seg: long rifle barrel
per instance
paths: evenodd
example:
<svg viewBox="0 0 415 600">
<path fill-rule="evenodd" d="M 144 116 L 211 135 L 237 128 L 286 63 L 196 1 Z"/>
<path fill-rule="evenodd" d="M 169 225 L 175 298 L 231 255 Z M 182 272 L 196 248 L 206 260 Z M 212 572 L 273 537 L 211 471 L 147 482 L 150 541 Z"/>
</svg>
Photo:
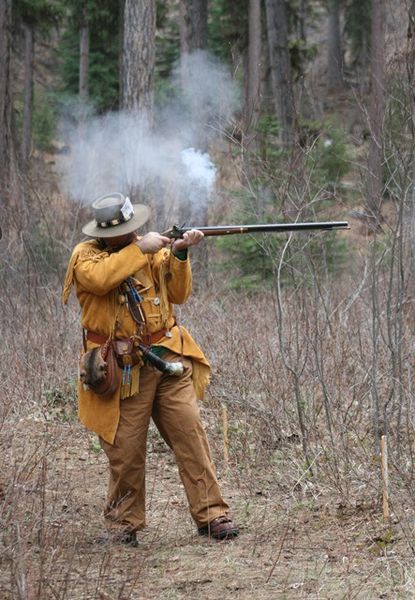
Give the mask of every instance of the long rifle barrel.
<svg viewBox="0 0 415 600">
<path fill-rule="evenodd" d="M 349 225 L 347 221 L 333 221 L 331 222 L 308 222 L 302 223 L 298 222 L 292 223 L 266 224 L 241 225 L 205 226 L 181 227 L 174 225 L 172 229 L 162 234 L 173 239 L 177 239 L 182 238 L 183 234 L 193 229 L 201 230 L 205 236 L 218 236 L 262 232 L 268 233 L 277 232 L 306 231 L 315 230 L 330 230 L 349 229 Z"/>
</svg>

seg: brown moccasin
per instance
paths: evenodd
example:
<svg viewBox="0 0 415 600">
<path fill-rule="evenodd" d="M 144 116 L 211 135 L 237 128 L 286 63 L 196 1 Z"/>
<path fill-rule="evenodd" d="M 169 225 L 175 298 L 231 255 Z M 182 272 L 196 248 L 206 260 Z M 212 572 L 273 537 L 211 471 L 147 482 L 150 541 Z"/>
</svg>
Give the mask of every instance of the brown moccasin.
<svg viewBox="0 0 415 600">
<path fill-rule="evenodd" d="M 207 536 L 215 539 L 222 540 L 236 538 L 239 534 L 239 529 L 228 516 L 222 516 L 213 520 L 206 525 L 198 528 L 199 535 Z"/>
</svg>

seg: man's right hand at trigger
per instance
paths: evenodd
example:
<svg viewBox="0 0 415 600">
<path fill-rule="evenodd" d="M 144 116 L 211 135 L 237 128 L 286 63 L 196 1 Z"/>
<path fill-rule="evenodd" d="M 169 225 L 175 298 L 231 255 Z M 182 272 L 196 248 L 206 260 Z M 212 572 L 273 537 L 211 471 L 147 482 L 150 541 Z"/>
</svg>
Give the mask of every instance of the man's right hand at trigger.
<svg viewBox="0 0 415 600">
<path fill-rule="evenodd" d="M 169 237 L 164 236 L 157 232 L 149 232 L 136 242 L 136 243 L 143 253 L 153 254 L 156 253 L 163 248 L 170 245 L 171 241 Z"/>
</svg>

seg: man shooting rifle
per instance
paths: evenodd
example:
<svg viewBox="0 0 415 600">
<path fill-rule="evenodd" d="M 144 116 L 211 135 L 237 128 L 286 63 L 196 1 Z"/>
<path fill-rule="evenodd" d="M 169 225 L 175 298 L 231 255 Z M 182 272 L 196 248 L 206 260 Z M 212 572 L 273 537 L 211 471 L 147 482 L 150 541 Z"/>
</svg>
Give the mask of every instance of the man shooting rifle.
<svg viewBox="0 0 415 600">
<path fill-rule="evenodd" d="M 104 516 L 110 540 L 132 545 L 137 545 L 137 531 L 145 527 L 145 471 L 146 441 L 151 417 L 163 438 L 174 452 L 180 475 L 185 488 L 191 513 L 199 533 L 217 539 L 230 539 L 240 532 L 229 516 L 229 507 L 220 490 L 197 403 L 209 381 L 210 368 L 208 361 L 187 330 L 176 322 L 172 305 L 185 303 L 191 293 L 192 279 L 188 250 L 203 240 L 203 232 L 191 229 L 175 240 L 156 232 L 150 232 L 140 237 L 136 232 L 149 220 L 150 208 L 140 204 L 132 205 L 129 199 L 118 193 L 101 197 L 92 204 L 94 219 L 82 228 L 83 233 L 92 239 L 76 245 L 66 272 L 63 297 L 66 304 L 73 283 L 80 306 L 84 343 L 78 391 L 80 421 L 98 435 L 109 462 L 110 479 Z M 162 365 L 179 365 L 175 372 Z"/>
<path fill-rule="evenodd" d="M 105 515 L 110 540 L 137 545 L 137 531 L 145 527 L 145 471 L 146 441 L 151 417 L 163 438 L 174 452 L 189 503 L 190 511 L 200 534 L 219 539 L 235 538 L 239 532 L 229 515 L 229 506 L 222 496 L 197 404 L 209 380 L 210 367 L 208 361 L 187 330 L 178 324 L 174 315 L 173 305 L 185 303 L 191 293 L 192 279 L 188 250 L 202 241 L 204 235 L 224 235 L 262 231 L 282 231 L 342 229 L 349 227 L 346 222 L 307 223 L 204 227 L 200 228 L 176 227 L 165 233 L 150 232 L 140 237 L 136 232 L 149 220 L 150 208 L 140 204 L 132 205 L 129 199 L 118 193 L 99 197 L 92 205 L 95 218 L 83 227 L 83 233 L 91 239 L 76 245 L 66 272 L 63 299 L 66 304 L 73 284 L 80 305 L 84 347 L 81 359 L 78 392 L 80 421 L 96 433 L 109 461 L 110 479 Z"/>
</svg>

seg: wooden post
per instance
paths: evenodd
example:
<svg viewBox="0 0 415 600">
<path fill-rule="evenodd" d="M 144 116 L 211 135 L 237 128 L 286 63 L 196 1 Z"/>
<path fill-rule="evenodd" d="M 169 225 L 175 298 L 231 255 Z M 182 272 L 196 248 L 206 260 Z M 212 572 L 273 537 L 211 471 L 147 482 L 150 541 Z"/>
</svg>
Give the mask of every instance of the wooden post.
<svg viewBox="0 0 415 600">
<path fill-rule="evenodd" d="M 228 417 L 227 408 L 225 404 L 222 404 L 222 410 L 223 432 L 223 437 L 224 455 L 224 459 L 227 464 L 229 461 L 229 455 L 228 432 Z"/>
<path fill-rule="evenodd" d="M 383 499 L 383 515 L 384 521 L 389 521 L 390 514 L 389 509 L 389 486 L 388 463 L 388 456 L 387 439 L 386 435 L 381 435 L 381 467 L 382 477 Z"/>
</svg>

